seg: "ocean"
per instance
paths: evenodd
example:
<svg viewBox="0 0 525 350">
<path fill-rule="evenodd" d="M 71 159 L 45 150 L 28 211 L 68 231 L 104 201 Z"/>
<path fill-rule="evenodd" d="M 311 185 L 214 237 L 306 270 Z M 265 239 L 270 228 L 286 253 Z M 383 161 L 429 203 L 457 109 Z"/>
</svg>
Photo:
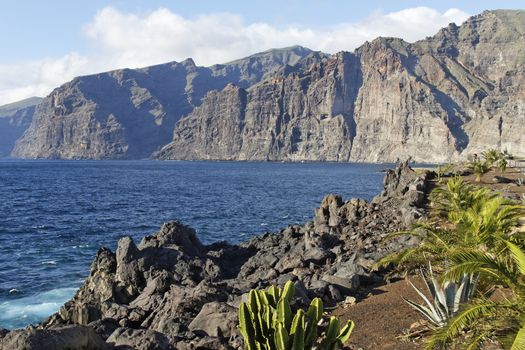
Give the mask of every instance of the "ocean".
<svg viewBox="0 0 525 350">
<path fill-rule="evenodd" d="M 204 244 L 223 240 L 238 242 L 263 232 L 275 232 L 291 224 L 301 224 L 313 218 L 313 212 L 327 192 L 341 194 L 345 200 L 354 197 L 370 199 L 381 191 L 383 176 L 382 169 L 392 166 L 384 164 L 324 163 L 136 161 L 96 161 L 0 160 L 0 328 L 19 328 L 41 321 L 59 309 L 64 302 L 71 298 L 88 274 L 93 257 L 102 245 L 114 250 L 118 239 L 126 235 L 132 236 L 138 244 L 143 236 L 156 232 L 164 221 L 179 220 L 196 229 L 199 238 Z"/>
</svg>

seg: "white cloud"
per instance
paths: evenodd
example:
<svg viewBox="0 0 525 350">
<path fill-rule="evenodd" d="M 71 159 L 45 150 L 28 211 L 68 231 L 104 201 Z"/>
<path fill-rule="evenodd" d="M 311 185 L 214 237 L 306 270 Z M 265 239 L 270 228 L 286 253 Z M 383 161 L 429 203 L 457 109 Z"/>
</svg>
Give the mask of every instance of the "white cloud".
<svg viewBox="0 0 525 350">
<path fill-rule="evenodd" d="M 203 15 L 194 19 L 185 18 L 163 7 L 145 14 L 125 13 L 111 7 L 105 7 L 83 28 L 86 36 L 92 43 L 92 51 L 84 55 L 73 53 L 57 59 L 50 58 L 13 64 L 0 64 L 0 104 L 35 95 L 46 95 L 55 87 L 75 76 L 124 67 L 138 67 L 192 57 L 199 66 L 225 62 L 271 48 L 300 45 L 330 53 L 345 50 L 353 50 L 367 40 L 371 40 L 379 36 L 394 36 L 413 41 L 435 34 L 438 29 L 452 22 L 460 25 L 469 15 L 459 9 L 450 9 L 443 13 L 428 7 L 416 7 L 390 13 L 375 12 L 365 19 L 354 23 L 340 23 L 324 27 L 289 26 L 278 27 L 263 23 L 245 23 L 240 15 L 225 13 Z"/>
<path fill-rule="evenodd" d="M 54 88 L 80 74 L 86 73 L 90 72 L 93 67 L 89 59 L 76 53 L 71 53 L 59 58 L 44 58 L 40 60 L 23 61 L 18 63 L 6 64 L 0 63 L 0 104 L 8 103 L 33 96 L 45 96 Z"/>
</svg>

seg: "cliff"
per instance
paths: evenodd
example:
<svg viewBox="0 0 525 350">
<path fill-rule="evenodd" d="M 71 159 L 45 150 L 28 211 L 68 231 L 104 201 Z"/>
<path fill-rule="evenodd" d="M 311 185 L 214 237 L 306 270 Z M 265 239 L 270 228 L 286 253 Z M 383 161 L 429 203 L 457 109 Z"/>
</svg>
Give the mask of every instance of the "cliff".
<svg viewBox="0 0 525 350">
<path fill-rule="evenodd" d="M 37 106 L 33 122 L 18 141 L 13 152 L 13 157 L 32 158 L 88 159 L 137 159 L 150 157 L 153 153 L 171 140 L 175 123 L 183 116 L 188 114 L 198 105 L 206 92 L 216 89 L 221 89 L 229 83 L 234 83 L 244 87 L 248 87 L 284 65 L 291 64 L 313 52 L 298 46 L 285 49 L 268 51 L 226 64 L 209 67 L 197 67 L 191 58 L 179 63 L 175 62 L 139 69 L 125 69 L 77 78 L 56 89 Z"/>
<path fill-rule="evenodd" d="M 392 162 L 411 156 L 415 161 L 430 162 L 453 161 L 489 148 L 507 150 L 511 153 L 525 155 L 524 133 L 525 117 L 525 11 L 488 11 L 470 19 L 460 27 L 452 24 L 433 37 L 411 44 L 395 38 L 379 38 L 358 48 L 355 53 L 341 52 L 327 59 L 305 60 L 291 69 L 284 69 L 272 77 L 247 89 L 232 86 L 206 95 L 202 104 L 177 124 L 172 142 L 158 154 L 161 159 L 309 160 Z"/>
<path fill-rule="evenodd" d="M 355 51 L 328 55 L 299 47 L 268 51 L 222 65 L 198 67 L 190 60 L 135 70 L 122 70 L 79 78 L 57 89 L 40 104 L 30 127 L 18 141 L 13 153 L 16 157 L 39 158 L 122 158 L 276 160 L 296 161 L 309 160 L 387 162 L 412 157 L 414 161 L 431 162 L 454 161 L 491 147 L 518 155 L 525 155 L 525 35 L 525 11 L 497 10 L 484 12 L 469 19 L 459 27 L 453 24 L 440 30 L 435 36 L 413 43 L 394 38 L 379 38 L 364 44 Z"/>
<path fill-rule="evenodd" d="M 13 150 L 16 140 L 20 138 L 24 132 L 30 125 L 32 121 L 36 106 L 42 99 L 37 97 L 33 97 L 15 103 L 2 106 L 0 106 L 0 158 L 9 156 Z"/>
</svg>

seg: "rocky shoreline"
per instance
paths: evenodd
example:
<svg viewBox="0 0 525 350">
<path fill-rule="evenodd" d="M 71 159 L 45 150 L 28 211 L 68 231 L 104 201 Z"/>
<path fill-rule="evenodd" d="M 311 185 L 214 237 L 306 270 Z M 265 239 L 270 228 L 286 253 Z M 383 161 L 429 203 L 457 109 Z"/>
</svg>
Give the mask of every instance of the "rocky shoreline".
<svg viewBox="0 0 525 350">
<path fill-rule="evenodd" d="M 14 331 L 0 330 L 0 349 L 238 349 L 242 347 L 242 340 L 237 329 L 237 307 L 250 289 L 266 287 L 271 284 L 283 285 L 288 280 L 294 281 L 296 286 L 296 304 L 308 303 L 313 297 L 321 297 L 328 306 L 333 306 L 350 296 L 359 296 L 360 288 L 382 282 L 382 273 L 372 271 L 372 264 L 387 253 L 419 243 L 413 240 L 399 239 L 385 244 L 382 240 L 387 234 L 403 229 L 425 214 L 426 195 L 429 191 L 430 172 L 415 173 L 406 162 L 385 174 L 384 191 L 370 202 L 356 198 L 345 202 L 337 195 L 327 195 L 315 213 L 314 220 L 301 225 L 290 226 L 274 234 L 268 233 L 238 245 L 220 242 L 205 246 L 201 243 L 193 229 L 177 221 L 165 223 L 157 234 L 144 237 L 138 245 L 129 237 L 120 238 L 116 252 L 101 247 L 92 263 L 90 275 L 74 297 L 55 314 L 38 326 Z"/>
</svg>

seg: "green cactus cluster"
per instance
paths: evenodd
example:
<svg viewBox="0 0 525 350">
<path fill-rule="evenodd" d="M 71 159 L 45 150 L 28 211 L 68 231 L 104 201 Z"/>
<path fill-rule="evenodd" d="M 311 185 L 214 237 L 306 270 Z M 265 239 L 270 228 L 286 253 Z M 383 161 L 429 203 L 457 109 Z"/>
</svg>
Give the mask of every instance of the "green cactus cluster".
<svg viewBox="0 0 525 350">
<path fill-rule="evenodd" d="M 342 327 L 338 317 L 330 317 L 322 337 L 318 337 L 320 325 L 323 319 L 323 304 L 320 298 L 314 298 L 306 312 L 300 309 L 293 315 L 290 303 L 295 291 L 294 284 L 290 281 L 285 284 L 283 289 L 273 285 L 266 290 L 250 290 L 247 303 L 241 303 L 239 310 L 239 320 L 241 332 L 244 338 L 245 350 L 299 350 L 308 349 L 331 350 L 342 348 L 344 343 L 349 337 L 354 327 L 354 322 L 349 321 Z"/>
</svg>

